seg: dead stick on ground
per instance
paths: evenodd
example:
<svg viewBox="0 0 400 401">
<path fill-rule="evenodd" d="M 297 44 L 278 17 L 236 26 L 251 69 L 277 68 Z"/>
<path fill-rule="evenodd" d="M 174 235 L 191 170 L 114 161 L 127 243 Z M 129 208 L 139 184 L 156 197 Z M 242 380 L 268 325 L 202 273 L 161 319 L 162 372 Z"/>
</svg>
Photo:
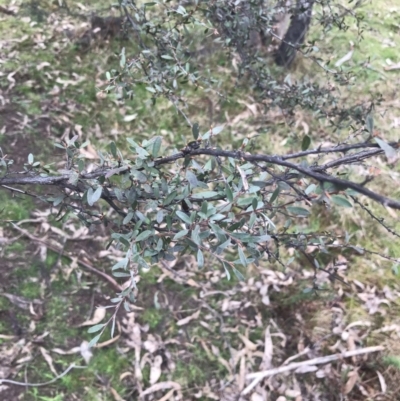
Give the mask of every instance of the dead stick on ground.
<svg viewBox="0 0 400 401">
<path fill-rule="evenodd" d="M 0 379 L 0 385 L 4 383 L 9 384 L 17 385 L 20 386 L 35 387 L 46 386 L 55 382 L 66 375 L 69 371 L 75 368 L 76 369 L 84 369 L 87 367 L 85 366 L 78 366 L 74 364 L 76 363 L 72 363 L 65 371 L 51 380 L 47 382 L 41 383 L 29 383 L 21 382 L 5 379 Z"/>
<path fill-rule="evenodd" d="M 90 271 L 101 277 L 110 283 L 116 291 L 122 291 L 122 287 L 111 277 L 105 273 L 95 268 L 88 263 L 78 259 L 78 263 L 85 268 Z M 54 252 L 58 253 L 62 252 L 62 249 L 50 244 L 43 240 L 32 235 L 30 232 L 19 227 L 16 224 L 12 223 L 13 227 L 19 231 L 24 235 L 33 241 L 38 242 L 43 244 Z M 63 254 L 70 259 L 73 257 L 66 253 Z"/>
<path fill-rule="evenodd" d="M 278 374 L 293 370 L 303 366 L 323 364 L 327 363 L 332 361 L 364 354 L 385 350 L 383 346 L 376 346 L 374 347 L 369 347 L 341 353 L 316 358 L 305 361 L 294 363 L 276 368 L 254 373 L 250 373 L 246 375 L 246 379 L 249 380 L 254 379 L 252 383 L 243 390 L 242 395 L 248 394 L 262 379 Z"/>
</svg>

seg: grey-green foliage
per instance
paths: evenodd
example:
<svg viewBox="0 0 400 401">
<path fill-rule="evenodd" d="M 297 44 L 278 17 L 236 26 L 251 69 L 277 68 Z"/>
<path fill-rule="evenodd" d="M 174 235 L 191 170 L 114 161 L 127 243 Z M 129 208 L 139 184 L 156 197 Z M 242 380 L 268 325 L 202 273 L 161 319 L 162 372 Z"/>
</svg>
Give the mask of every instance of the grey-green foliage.
<svg viewBox="0 0 400 401">
<path fill-rule="evenodd" d="M 138 87 L 145 87 L 154 104 L 160 98 L 165 98 L 172 102 L 188 124 L 193 125 L 185 113 L 185 93 L 189 88 L 216 92 L 223 96 L 229 97 L 229 93 L 221 91 L 218 80 L 212 70 L 216 65 L 207 64 L 207 59 L 203 57 L 199 65 L 197 54 L 221 51 L 235 51 L 240 56 L 239 77 L 245 77 L 245 84 L 251 89 L 256 89 L 255 95 L 259 101 L 263 101 L 266 108 L 279 106 L 290 116 L 298 107 L 313 111 L 316 118 L 324 118 L 329 115 L 330 123 L 339 126 L 348 125 L 352 119 L 361 124 L 366 114 L 359 111 L 364 106 L 339 104 L 331 89 L 306 80 L 293 84 L 288 80 L 277 80 L 271 70 L 272 62 L 268 62 L 267 47 L 273 38 L 276 42 L 275 26 L 285 13 L 298 12 L 297 2 L 293 1 L 252 0 L 239 2 L 231 0 L 200 1 L 136 2 L 125 0 L 120 3 L 128 16 L 125 28 L 131 31 L 132 39 L 137 45 L 136 53 L 127 55 L 123 48 L 120 55 L 120 70 L 113 70 L 106 73 L 110 84 L 104 89 L 108 92 L 116 91 L 119 97 L 134 97 Z M 335 25 L 343 29 L 347 28 L 346 21 L 335 1 L 323 1 L 314 17 L 321 30 L 331 29 Z M 329 69 L 326 63 L 318 59 L 315 46 L 311 43 L 301 51 L 307 54 L 329 74 L 331 79 L 341 84 L 348 84 L 349 76 Z"/>
<path fill-rule="evenodd" d="M 187 127 L 187 145 L 181 150 L 174 149 L 158 134 L 140 142 L 130 137 L 121 150 L 113 141 L 107 149 L 98 150 L 99 168 L 91 173 L 77 151 L 87 144 L 79 144 L 76 137 L 56 146 L 66 151 L 67 161 L 65 169 L 54 173 L 51 166 L 43 166 L 30 154 L 20 184 L 35 184 L 58 185 L 62 195 L 42 198 L 59 209 L 59 217 L 72 212 L 87 226 L 104 223 L 113 229 L 110 242 L 124 251 L 126 255 L 111 268 L 114 277 L 131 278 L 131 284 L 112 300 L 118 310 L 122 304 L 126 310 L 134 299 L 135 287 L 134 274 L 141 269 L 148 269 L 152 264 L 171 261 L 185 253 L 196 255 L 199 268 L 206 268 L 209 264 L 218 265 L 225 270 L 228 277 L 234 274 L 241 280 L 244 267 L 262 260 L 276 262 L 284 266 L 291 261 L 281 257 L 281 249 L 287 247 L 303 252 L 310 245 L 317 247 L 322 254 L 329 254 L 329 248 L 338 238 L 334 233 L 313 232 L 307 225 L 315 205 L 351 207 L 359 192 L 387 205 L 387 199 L 335 176 L 333 169 L 356 162 L 362 152 L 362 160 L 380 153 L 391 151 L 391 146 L 385 143 L 363 144 L 359 154 L 354 141 L 344 145 L 343 152 L 354 152 L 345 158 L 334 148 L 336 164 L 325 165 L 323 149 L 308 150 L 312 140 L 307 137 L 298 143 L 299 156 L 291 156 L 298 162 L 290 164 L 283 156 L 249 159 L 247 151 L 252 146 L 252 141 L 246 138 L 238 149 L 222 154 L 217 135 L 225 129 L 220 125 L 205 132 L 185 114 L 185 96 L 188 91 L 213 91 L 225 97 L 213 72 L 213 65 L 199 65 L 194 54 L 199 44 L 215 45 L 217 50 L 237 50 L 241 58 L 240 70 L 255 97 L 267 107 L 279 106 L 290 115 L 299 107 L 312 111 L 315 118 L 329 118 L 329 123 L 361 129 L 367 115 L 367 129 L 373 127 L 372 114 L 355 105 L 341 105 L 330 89 L 310 82 L 291 83 L 289 79 L 279 80 L 271 73 L 269 63 L 247 44 L 252 32 L 267 31 L 272 25 L 277 8 L 260 1 L 248 1 L 244 9 L 234 6 L 232 1 L 216 1 L 183 4 L 172 1 L 144 3 L 121 1 L 121 7 L 129 16 L 127 24 L 137 44 L 135 51 L 129 55 L 123 48 L 120 54 L 120 69 L 107 72 L 108 86 L 102 89 L 108 93 L 117 92 L 120 101 L 133 96 L 139 88 L 145 88 L 154 105 L 161 98 L 174 104 L 180 116 L 183 128 Z M 8 185 L 18 178 L 11 173 L 11 161 L 2 155 L 0 162 L 0 185 Z M 101 331 L 92 341 L 91 345 L 98 341 L 107 324 L 94 327 L 91 332 Z M 319 162 L 308 166 L 307 154 L 320 154 Z M 333 76 L 339 83 L 347 83 L 346 77 L 336 72 Z M 321 268 L 317 258 L 313 256 L 309 261 L 312 267 Z M 341 246 L 347 246 L 350 237 L 343 235 Z M 335 19 L 322 14 L 329 26 Z M 221 31 L 210 41 L 214 29 Z M 115 324 L 115 314 L 108 322 Z"/>
</svg>

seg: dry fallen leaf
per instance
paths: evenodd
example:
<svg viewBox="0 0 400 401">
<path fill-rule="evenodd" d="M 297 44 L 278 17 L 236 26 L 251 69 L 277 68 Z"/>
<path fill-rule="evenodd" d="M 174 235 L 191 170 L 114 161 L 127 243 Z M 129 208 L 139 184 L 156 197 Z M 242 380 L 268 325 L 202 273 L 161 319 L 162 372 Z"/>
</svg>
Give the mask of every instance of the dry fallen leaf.
<svg viewBox="0 0 400 401">
<path fill-rule="evenodd" d="M 270 331 L 270 326 L 268 325 L 265 331 L 264 346 L 264 353 L 262 362 L 260 368 L 260 370 L 266 370 L 271 368 L 272 364 L 273 349 L 273 345 L 271 336 Z"/>
<path fill-rule="evenodd" d="M 55 368 L 54 369 L 53 361 L 50 355 L 46 349 L 42 347 L 40 347 L 40 350 L 42 355 L 49 367 L 52 373 L 56 376 L 58 376 L 58 374 Z"/>
<path fill-rule="evenodd" d="M 90 342 L 84 341 L 83 341 L 80 346 L 79 349 L 80 352 L 85 361 L 86 364 L 89 364 L 90 360 L 93 355 L 91 348 L 88 347 L 89 343 Z"/>
<path fill-rule="evenodd" d="M 143 342 L 143 346 L 148 352 L 152 354 L 156 352 L 160 347 L 161 344 L 160 343 L 156 338 L 154 335 L 150 334 L 147 337 L 146 341 Z"/>
<path fill-rule="evenodd" d="M 136 323 L 134 323 L 132 329 L 131 333 L 129 337 L 130 338 L 127 342 L 128 345 L 133 345 L 134 351 L 135 349 L 135 360 L 134 364 L 135 368 L 135 376 L 137 380 L 141 382 L 143 377 L 141 367 L 140 369 L 141 351 L 142 343 L 140 326 Z"/>
<path fill-rule="evenodd" d="M 288 389 L 285 391 L 285 395 L 291 399 L 296 398 L 300 395 L 301 395 L 301 392 L 298 390 L 292 389 Z"/>
<path fill-rule="evenodd" d="M 384 70 L 389 71 L 393 70 L 397 70 L 400 69 L 400 63 L 396 63 L 398 64 L 392 64 L 394 65 L 384 67 Z"/>
<path fill-rule="evenodd" d="M 346 62 L 350 60 L 351 60 L 354 50 L 354 43 L 352 42 L 350 42 L 350 51 L 344 56 L 335 63 L 335 66 L 338 67 L 345 63 Z"/>
<path fill-rule="evenodd" d="M 241 339 L 245 346 L 247 350 L 251 351 L 255 351 L 257 348 L 257 344 L 256 344 L 252 342 L 245 336 L 239 333 L 238 336 Z"/>
<path fill-rule="evenodd" d="M 200 314 L 200 308 L 199 310 L 192 314 L 193 315 L 187 316 L 187 317 L 180 320 L 176 323 L 178 327 L 179 326 L 182 326 L 190 322 L 190 321 L 198 318 Z"/>
<path fill-rule="evenodd" d="M 159 391 L 173 388 L 174 390 L 179 391 L 181 390 L 181 386 L 179 383 L 171 381 L 168 381 L 164 382 L 156 383 L 144 391 L 140 394 L 140 398 L 144 398 L 145 396 L 153 393 Z"/>
<path fill-rule="evenodd" d="M 156 383 L 159 379 L 161 376 L 162 371 L 161 369 L 162 361 L 163 363 L 162 357 L 161 355 L 157 355 L 154 359 L 153 363 L 151 367 L 150 374 L 150 384 L 152 385 Z"/>
<path fill-rule="evenodd" d="M 356 384 L 359 377 L 358 372 L 357 370 L 354 370 L 348 374 L 348 379 L 345 385 L 343 392 L 346 395 L 350 393 Z"/>
<path fill-rule="evenodd" d="M 385 394 L 387 389 L 387 385 L 385 380 L 382 374 L 378 371 L 376 371 L 381 386 L 381 390 L 382 394 Z"/>
<path fill-rule="evenodd" d="M 257 393 L 253 393 L 250 398 L 250 401 L 263 401 L 265 400 L 263 396 Z"/>
<path fill-rule="evenodd" d="M 192 279 L 191 278 L 187 280 L 186 283 L 188 285 L 193 287 L 200 288 L 201 286 Z"/>
<path fill-rule="evenodd" d="M 95 325 L 99 323 L 103 320 L 106 315 L 106 308 L 102 307 L 99 307 L 98 309 L 97 307 L 92 318 L 80 324 L 78 327 L 90 326 Z"/>
<path fill-rule="evenodd" d="M 113 387 L 110 387 L 110 391 L 115 401 L 125 401 L 117 392 Z"/>
<path fill-rule="evenodd" d="M 237 380 L 238 390 L 241 391 L 244 389 L 245 385 L 246 365 L 246 360 L 244 356 L 242 356 L 240 360 L 239 374 L 237 376 L 236 374 Z"/>
</svg>

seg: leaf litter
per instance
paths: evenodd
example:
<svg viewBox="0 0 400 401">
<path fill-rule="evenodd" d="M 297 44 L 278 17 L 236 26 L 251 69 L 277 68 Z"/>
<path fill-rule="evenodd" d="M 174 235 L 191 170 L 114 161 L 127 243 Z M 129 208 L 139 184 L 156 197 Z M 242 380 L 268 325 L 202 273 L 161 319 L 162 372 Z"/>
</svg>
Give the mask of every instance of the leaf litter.
<svg viewBox="0 0 400 401">
<path fill-rule="evenodd" d="M 390 321 L 379 328 L 368 316 L 387 316 L 387 308 L 398 304 L 399 288 L 386 286 L 382 288 L 347 279 L 351 292 L 340 282 L 332 283 L 326 271 L 297 270 L 288 268 L 285 273 L 262 266 L 252 268 L 248 278 L 242 282 L 227 282 L 225 273 L 219 270 L 198 271 L 194 257 L 186 256 L 179 260 L 160 265 L 157 280 L 158 291 L 139 286 L 138 299 L 132 312 L 125 313 L 118 318 L 120 334 L 90 349 L 86 340 L 67 350 L 58 346 L 48 349 L 33 342 L 23 343 L 17 347 L 11 346 L 12 336 L 0 345 L 0 355 L 3 362 L 1 378 L 13 377 L 26 363 L 30 363 L 35 348 L 39 351 L 54 376 L 58 373 L 51 355 L 80 355 L 86 365 L 90 365 L 92 358 L 102 347 L 117 346 L 121 355 L 132 360 L 131 369 L 121 373 L 120 380 L 133 388 L 134 393 L 144 400 L 182 400 L 188 397 L 188 383 L 184 376 L 176 375 L 181 362 L 190 369 L 196 348 L 203 351 L 201 358 L 196 360 L 204 374 L 201 380 L 190 381 L 190 395 L 194 399 L 255 400 L 273 397 L 323 399 L 324 387 L 320 380 L 330 380 L 335 382 L 343 395 L 359 393 L 370 396 L 389 392 L 393 385 L 382 368 L 363 375 L 376 353 L 385 349 L 378 340 L 383 333 L 388 333 L 390 344 L 400 340 L 400 325 Z M 43 233 L 37 246 L 39 254 L 45 252 L 46 245 L 66 241 L 66 247 L 80 236 L 86 236 L 86 231 L 71 222 L 53 230 L 37 212 L 35 224 L 39 224 Z M 309 283 L 313 275 L 319 286 L 330 286 L 328 297 L 303 299 L 281 306 L 300 282 Z M 45 301 L 40 299 L 30 300 L 7 293 L 2 293 L 11 303 L 32 315 Z M 161 330 L 149 327 L 144 318 L 147 311 L 154 306 L 155 298 L 161 314 L 165 315 Z M 344 304 L 350 300 L 357 300 L 366 313 L 362 319 L 348 315 Z M 113 262 L 121 256 L 120 252 L 112 247 L 106 252 L 99 247 L 98 253 L 91 256 L 92 261 L 106 259 Z M 78 324 L 82 327 L 97 324 L 105 318 L 106 310 L 103 305 L 95 309 L 91 318 Z M 348 261 L 341 257 L 338 274 L 348 269 Z M 301 375 L 306 384 L 299 387 L 297 380 Z M 217 374 L 208 370 L 209 365 L 221 371 Z M 111 392 L 116 400 L 120 397 L 114 388 Z M 180 290 L 169 290 L 174 282 Z M 65 279 L 70 280 L 73 269 Z M 65 264 L 61 260 L 57 270 Z M 140 278 L 146 281 L 146 272 Z M 32 241 L 35 234 L 29 234 Z M 370 347 L 363 346 L 368 342 Z"/>
<path fill-rule="evenodd" d="M 259 273 L 245 282 L 239 282 L 226 291 L 214 290 L 225 277 L 220 271 L 214 271 L 200 276 L 193 271 L 194 262 L 185 259 L 173 275 L 169 267 L 163 269 L 165 275 L 159 278 L 159 283 L 167 280 L 174 281 L 178 284 L 197 290 L 197 296 L 193 296 L 190 301 L 197 310 L 193 313 L 179 320 L 174 319 L 170 322 L 178 327 L 191 326 L 190 333 L 197 324 L 206 327 L 212 336 L 198 338 L 189 334 L 190 342 L 199 342 L 208 358 L 215 359 L 226 369 L 225 382 L 222 386 L 211 377 L 197 389 L 198 398 L 203 396 L 216 399 L 228 399 L 242 392 L 242 399 L 257 400 L 266 390 L 261 379 L 253 387 L 251 381 L 259 371 L 261 376 L 266 377 L 264 371 L 274 372 L 268 382 L 268 388 L 274 393 L 289 397 L 296 398 L 300 391 L 290 387 L 295 385 L 294 378 L 286 377 L 284 386 L 276 387 L 274 378 L 281 371 L 291 371 L 297 375 L 314 373 L 316 378 L 335 377 L 334 369 L 328 358 L 323 357 L 321 346 L 312 356 L 309 347 L 304 348 L 299 354 L 284 358 L 288 335 L 275 320 L 263 318 L 263 309 L 271 303 L 264 298 L 270 293 L 279 293 L 289 286 L 294 286 L 295 272 L 289 275 L 259 267 Z M 182 399 L 182 386 L 172 380 L 158 382 L 163 374 L 172 379 L 176 363 L 180 357 L 174 353 L 174 347 L 179 346 L 181 355 L 190 352 L 181 338 L 182 333 L 178 329 L 177 338 L 170 338 L 149 332 L 149 328 L 140 324 L 140 316 L 146 309 L 142 309 L 127 314 L 121 321 L 122 335 L 122 354 L 133 352 L 134 359 L 132 372 L 126 372 L 121 376 L 123 380 L 133 378 L 143 399 Z M 345 357 L 351 352 L 354 369 L 349 372 L 343 387 L 343 394 L 349 394 L 358 384 L 360 378 L 357 373 L 360 362 L 356 357 L 364 351 L 360 346 L 371 334 L 372 322 L 365 320 L 348 323 L 342 310 L 333 307 L 331 343 L 327 348 L 341 353 L 333 358 L 339 360 L 341 354 Z M 359 288 L 358 295 L 370 313 L 385 312 L 370 306 L 390 302 L 386 299 L 377 298 L 377 289 L 358 285 L 354 288 Z M 96 324 L 104 318 L 105 308 L 97 308 L 93 318 L 80 325 Z M 261 328 L 264 336 L 253 341 L 249 337 L 251 329 Z M 80 352 L 84 356 L 85 349 L 83 345 L 64 352 L 57 349 L 51 351 L 66 354 Z M 397 293 L 386 288 L 382 293 L 393 302 L 398 297 Z M 387 390 L 386 382 L 380 372 L 376 374 L 381 390 Z M 147 364 L 151 368 L 147 388 L 144 381 L 143 370 Z M 330 281 L 328 275 L 320 272 L 319 283 Z M 399 332 L 399 326 L 391 326 L 381 330 Z M 292 362 L 294 358 L 310 358 L 302 362 Z M 230 357 L 222 357 L 228 348 Z M 315 365 L 322 362 L 327 365 L 319 368 Z M 297 320 L 304 323 L 303 317 L 298 315 Z M 85 356 L 86 363 L 90 363 L 90 356 Z M 342 368 L 348 369 L 348 360 Z M 383 347 L 375 347 L 374 350 L 383 350 Z M 305 273 L 303 278 L 308 279 L 309 275 Z"/>
</svg>

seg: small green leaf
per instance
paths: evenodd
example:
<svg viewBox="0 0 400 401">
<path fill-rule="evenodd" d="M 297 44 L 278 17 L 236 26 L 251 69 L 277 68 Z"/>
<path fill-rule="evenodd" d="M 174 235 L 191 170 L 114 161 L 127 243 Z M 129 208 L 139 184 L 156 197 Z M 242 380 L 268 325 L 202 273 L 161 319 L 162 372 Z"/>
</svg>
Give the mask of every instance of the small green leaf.
<svg viewBox="0 0 400 401">
<path fill-rule="evenodd" d="M 355 197 L 360 196 L 360 193 L 352 189 L 347 189 L 344 191 L 347 195 Z"/>
<path fill-rule="evenodd" d="M 237 204 L 239 206 L 250 206 L 248 205 L 252 204 L 253 198 L 247 197 L 242 197 L 238 199 Z"/>
<path fill-rule="evenodd" d="M 191 196 L 195 199 L 207 199 L 212 198 L 220 195 L 219 194 L 219 193 L 215 191 L 206 191 L 204 192 L 196 193 Z"/>
<path fill-rule="evenodd" d="M 139 158 L 144 159 L 145 159 L 149 156 L 151 155 L 143 148 L 139 146 L 137 148 L 136 146 L 136 151 L 139 157 Z"/>
<path fill-rule="evenodd" d="M 196 245 L 200 245 L 201 243 L 200 237 L 199 235 L 200 231 L 200 227 L 197 225 L 196 224 L 194 231 L 193 229 L 191 235 L 191 239 Z"/>
<path fill-rule="evenodd" d="M 392 273 L 397 276 L 399 275 L 399 268 L 400 264 L 399 263 L 395 263 L 394 265 L 393 263 L 392 269 Z"/>
<path fill-rule="evenodd" d="M 229 238 L 228 240 L 224 242 L 219 245 L 218 244 L 218 249 L 219 247 L 222 251 L 223 250 L 231 245 L 231 241 Z"/>
<path fill-rule="evenodd" d="M 229 281 L 231 277 L 230 274 L 229 269 L 229 265 L 224 262 L 222 262 L 224 268 L 227 276 L 227 278 Z"/>
<path fill-rule="evenodd" d="M 311 143 L 311 138 L 307 135 L 306 134 L 303 138 L 301 147 L 302 151 L 306 151 L 309 147 Z"/>
<path fill-rule="evenodd" d="M 336 195 L 332 195 L 331 198 L 332 202 L 337 205 L 339 206 L 348 207 L 352 208 L 353 206 L 351 202 L 349 201 L 344 197 Z"/>
<path fill-rule="evenodd" d="M 190 230 L 184 229 L 179 232 L 173 237 L 173 241 L 175 241 L 187 235 L 189 231 Z"/>
<path fill-rule="evenodd" d="M 208 203 L 206 200 L 202 202 L 201 209 L 201 213 L 202 213 L 206 216 L 207 216 L 208 208 Z"/>
<path fill-rule="evenodd" d="M 125 300 L 123 304 L 124 305 L 124 309 L 128 312 L 132 311 L 131 310 L 128 302 Z"/>
<path fill-rule="evenodd" d="M 229 202 L 232 202 L 233 200 L 233 194 L 231 189 L 229 185 L 228 184 L 227 182 L 225 185 L 225 193 Z"/>
<path fill-rule="evenodd" d="M 122 224 L 124 225 L 130 222 L 132 219 L 134 215 L 134 212 L 133 211 L 129 211 L 123 220 Z"/>
<path fill-rule="evenodd" d="M 164 211 L 162 210 L 158 210 L 156 217 L 156 220 L 158 224 L 161 224 L 164 218 Z"/>
<path fill-rule="evenodd" d="M 88 347 L 89 348 L 90 348 L 96 345 L 100 338 L 102 334 L 103 333 L 101 333 L 97 335 L 89 342 Z"/>
<path fill-rule="evenodd" d="M 56 197 L 53 202 L 53 206 L 57 206 L 64 200 L 65 196 L 66 195 L 61 195 L 57 197 Z"/>
<path fill-rule="evenodd" d="M 289 206 L 285 208 L 287 209 L 287 211 L 292 214 L 299 216 L 309 216 L 310 214 L 310 213 L 307 209 L 300 207 L 293 206 Z"/>
<path fill-rule="evenodd" d="M 186 174 L 186 178 L 192 187 L 194 188 L 198 186 L 198 180 L 196 176 L 192 171 L 188 170 L 187 170 Z"/>
<path fill-rule="evenodd" d="M 177 210 L 179 211 L 176 211 L 176 215 L 182 220 L 186 223 L 190 225 L 191 223 L 192 225 L 192 223 L 189 216 L 185 213 L 181 211 Z"/>
<path fill-rule="evenodd" d="M 131 176 L 135 177 L 136 179 L 142 183 L 145 183 L 148 179 L 146 175 L 142 172 L 137 170 L 131 170 Z"/>
<path fill-rule="evenodd" d="M 396 149 L 395 149 L 384 141 L 376 137 L 374 139 L 378 144 L 381 149 L 385 152 L 386 158 L 387 158 L 389 162 L 393 162 L 397 157 Z"/>
<path fill-rule="evenodd" d="M 271 236 L 267 234 L 259 236 L 255 236 L 251 237 L 253 238 L 255 242 L 259 243 L 266 242 L 271 240 Z"/>
<path fill-rule="evenodd" d="M 203 268 L 204 264 L 204 256 L 201 250 L 199 249 L 198 248 L 197 257 L 198 267 L 199 269 Z"/>
<path fill-rule="evenodd" d="M 311 184 L 305 189 L 304 193 L 305 191 L 306 195 L 308 195 L 316 190 L 317 188 L 315 184 Z"/>
<path fill-rule="evenodd" d="M 245 281 L 245 277 L 243 275 L 240 271 L 233 267 L 232 268 L 237 278 L 241 281 Z"/>
<path fill-rule="evenodd" d="M 94 194 L 89 195 L 89 193 L 92 188 L 89 188 L 88 195 L 88 204 L 91 206 L 100 199 L 102 192 L 103 189 L 102 186 L 100 186 L 92 193 Z"/>
<path fill-rule="evenodd" d="M 135 142 L 132 138 L 127 138 L 127 142 L 135 148 L 139 146 L 139 144 Z"/>
<path fill-rule="evenodd" d="M 215 127 L 208 131 L 204 134 L 202 135 L 202 139 L 205 140 L 209 139 L 212 136 L 218 135 L 224 129 L 225 125 L 222 125 Z"/>
<path fill-rule="evenodd" d="M 88 329 L 88 333 L 93 333 L 101 330 L 106 324 L 98 324 L 93 326 Z"/>
<path fill-rule="evenodd" d="M 148 238 L 152 235 L 153 235 L 153 231 L 151 230 L 145 230 L 136 237 L 136 242 L 142 241 Z"/>
<path fill-rule="evenodd" d="M 164 206 L 166 206 L 170 204 L 177 196 L 177 192 L 176 191 L 172 191 L 166 198 L 163 203 Z"/>
<path fill-rule="evenodd" d="M 111 274 L 115 277 L 131 277 L 131 274 L 130 273 L 120 272 L 114 272 Z"/>
<path fill-rule="evenodd" d="M 239 257 L 241 262 L 244 267 L 246 267 L 248 263 L 247 260 L 247 259 L 241 247 L 239 245 L 238 249 Z"/>
<path fill-rule="evenodd" d="M 374 122 L 373 117 L 371 113 L 369 113 L 366 118 L 365 124 L 368 131 L 371 135 L 373 134 L 374 126 Z"/>
<path fill-rule="evenodd" d="M 159 153 L 161 147 L 162 141 L 161 137 L 157 136 L 153 144 L 152 153 L 153 157 L 157 157 Z"/>
<path fill-rule="evenodd" d="M 213 224 L 210 221 L 209 225 L 218 239 L 221 243 L 225 242 L 227 239 L 225 232 L 222 229 L 219 225 Z"/>
<path fill-rule="evenodd" d="M 116 145 L 114 141 L 113 140 L 110 144 L 110 149 L 111 153 L 115 159 L 116 157 L 117 159 L 117 149 Z"/>
<path fill-rule="evenodd" d="M 199 136 L 199 125 L 198 123 L 194 123 L 192 127 L 192 133 L 195 140 L 197 140 Z"/>
<path fill-rule="evenodd" d="M 83 160 L 81 159 L 79 159 L 78 162 L 78 169 L 79 173 L 83 173 L 82 172 L 84 169 L 85 165 Z"/>
<path fill-rule="evenodd" d="M 180 5 L 179 5 L 177 9 L 176 8 L 176 12 L 182 15 L 186 15 L 187 13 L 184 7 Z"/>
<path fill-rule="evenodd" d="M 213 215 L 212 215 L 209 217 L 210 221 L 218 221 L 226 219 L 226 216 L 223 214 L 218 213 Z"/>
<path fill-rule="evenodd" d="M 112 270 L 120 269 L 121 268 L 126 269 L 129 259 L 128 258 L 124 258 L 122 259 L 115 264 L 112 268 Z"/>
<path fill-rule="evenodd" d="M 271 196 L 270 200 L 268 201 L 272 204 L 277 198 L 280 192 L 280 188 L 278 187 L 277 187 Z"/>
</svg>

